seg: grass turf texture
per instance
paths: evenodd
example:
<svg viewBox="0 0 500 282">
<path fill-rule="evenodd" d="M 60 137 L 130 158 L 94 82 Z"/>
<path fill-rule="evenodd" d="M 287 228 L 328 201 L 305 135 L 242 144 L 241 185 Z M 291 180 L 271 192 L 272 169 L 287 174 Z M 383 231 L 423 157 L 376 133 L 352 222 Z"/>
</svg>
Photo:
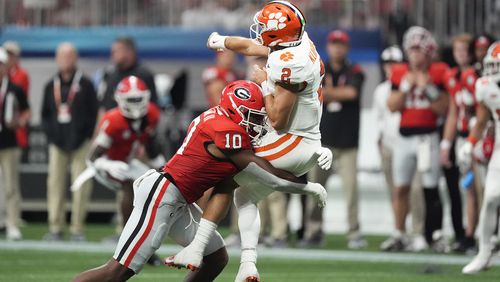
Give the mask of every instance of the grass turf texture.
<svg viewBox="0 0 500 282">
<path fill-rule="evenodd" d="M 347 281 L 351 282 L 362 281 L 374 282 L 379 281 L 389 282 L 410 281 L 442 282 L 451 281 L 500 281 L 500 267 L 494 267 L 490 270 L 474 277 L 465 276 L 459 273 L 463 265 L 446 265 L 358 261 L 342 261 L 282 259 L 270 258 L 261 258 L 258 266 L 264 282 L 299 281 L 306 280 L 310 282 L 333 281 Z M 7 281 L 68 281 L 78 273 L 84 270 L 101 265 L 111 257 L 112 253 L 89 253 L 24 250 L 8 250 L 0 249 L 0 282 Z M 165 267 L 154 267 L 146 266 L 140 274 L 131 281 L 182 281 L 186 271 Z M 96 225 L 92 224 L 87 226 L 86 236 L 88 240 L 98 242 L 103 238 L 114 234 L 114 225 Z M 47 224 L 29 224 L 21 229 L 26 240 L 40 240 L 47 231 Z M 216 281 L 233 281 L 237 271 L 239 258 L 232 255 L 229 264 Z M 344 235 L 328 235 L 324 249 L 337 250 L 346 250 L 346 240 Z M 362 251 L 378 251 L 378 245 L 387 237 L 381 236 L 368 236 L 369 247 Z M 227 236 L 227 229 L 221 229 L 222 234 Z M 170 253 L 159 253 L 163 256 L 173 255 Z M 4 235 L 0 235 L 0 239 L 4 239 Z"/>
<path fill-rule="evenodd" d="M 465 276 L 460 274 L 461 266 L 451 266 L 393 263 L 346 262 L 330 261 L 294 261 L 271 259 L 263 259 L 258 262 L 263 281 L 281 282 L 290 281 L 312 281 L 316 282 L 329 281 L 347 282 L 366 281 L 374 282 L 379 281 L 389 282 L 410 281 L 442 282 L 451 281 L 455 282 L 462 281 L 500 281 L 500 268 L 495 268 L 474 277 Z M 105 254 L 34 251 L 12 251 L 0 250 L 0 281 L 49 281 L 53 282 L 68 281 L 79 272 L 99 265 L 106 261 L 110 256 Z M 181 281 L 187 270 L 179 270 L 172 268 L 146 266 L 138 276 L 134 277 L 131 281 Z M 233 282 L 238 266 L 238 258 L 231 257 L 230 263 L 216 281 Z"/>
</svg>

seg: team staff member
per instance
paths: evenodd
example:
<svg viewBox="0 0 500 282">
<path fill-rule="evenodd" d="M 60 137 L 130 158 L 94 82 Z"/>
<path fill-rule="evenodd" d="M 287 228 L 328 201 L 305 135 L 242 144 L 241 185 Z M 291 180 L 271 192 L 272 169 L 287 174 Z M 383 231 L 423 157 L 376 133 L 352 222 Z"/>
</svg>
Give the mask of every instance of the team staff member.
<svg viewBox="0 0 500 282">
<path fill-rule="evenodd" d="M 360 227 L 358 213 L 359 209 L 358 205 L 357 160 L 359 133 L 361 91 L 364 83 L 364 75 L 360 66 L 348 61 L 347 56 L 349 49 L 349 37 L 347 33 L 336 29 L 328 35 L 327 51 L 329 60 L 325 67 L 325 85 L 322 92 L 324 96 L 322 119 L 320 125 L 323 145 L 331 149 L 338 164 L 336 168 L 342 181 L 347 203 L 348 239 L 348 248 L 357 249 L 365 247 L 367 243 L 360 234 Z M 307 205 L 306 213 L 307 219 L 305 233 L 305 240 L 319 241 L 322 236 L 322 213 L 309 198 Z M 323 171 L 317 166 L 310 172 L 310 181 L 325 184 L 332 171 Z"/>
<path fill-rule="evenodd" d="M 236 54 L 229 50 L 225 50 L 220 52 L 216 52 L 216 61 L 215 65 L 209 67 L 203 71 L 202 78 L 204 85 L 205 92 L 208 102 L 209 108 L 213 107 L 219 104 L 220 99 L 222 91 L 226 85 L 242 77 L 234 70 L 234 66 L 236 58 Z"/>
<path fill-rule="evenodd" d="M 20 153 L 16 136 L 16 129 L 26 126 L 28 124 L 31 114 L 26 96 L 21 88 L 12 83 L 7 74 L 7 68 L 8 56 L 6 51 L 0 47 L 0 172 L 3 180 L 0 187 L 4 187 L 7 216 L 6 225 L 7 239 L 12 240 L 18 240 L 22 239 L 22 235 L 19 229 L 20 207 L 21 198 L 19 184 L 19 165 Z"/>
<path fill-rule="evenodd" d="M 72 182 L 86 169 L 86 155 L 89 150 L 90 138 L 92 137 L 96 122 L 97 110 L 97 97 L 91 81 L 77 67 L 78 54 L 76 48 L 70 43 L 66 42 L 59 45 L 56 52 L 56 63 L 59 71 L 45 84 L 44 97 L 42 107 L 42 125 L 49 142 L 49 164 L 47 184 L 47 190 L 49 233 L 45 236 L 45 240 L 56 241 L 62 240 L 62 235 L 65 222 L 65 210 L 67 183 L 67 171 L 70 167 Z M 91 183 L 87 182 L 81 189 L 73 193 L 70 231 L 72 240 L 80 241 L 85 239 L 83 232 L 87 206 L 91 192 Z"/>
<path fill-rule="evenodd" d="M 114 98 L 114 94 L 117 86 L 122 79 L 129 76 L 135 76 L 144 81 L 151 93 L 151 101 L 156 104 L 157 102 L 157 97 L 156 88 L 154 82 L 154 75 L 138 61 L 135 41 L 129 37 L 120 37 L 115 40 L 111 48 L 111 60 L 113 63 L 113 67 L 108 72 L 104 74 L 103 83 L 98 89 L 102 89 L 102 93 L 99 93 L 100 107 L 106 111 L 116 107 L 117 104 Z"/>
</svg>

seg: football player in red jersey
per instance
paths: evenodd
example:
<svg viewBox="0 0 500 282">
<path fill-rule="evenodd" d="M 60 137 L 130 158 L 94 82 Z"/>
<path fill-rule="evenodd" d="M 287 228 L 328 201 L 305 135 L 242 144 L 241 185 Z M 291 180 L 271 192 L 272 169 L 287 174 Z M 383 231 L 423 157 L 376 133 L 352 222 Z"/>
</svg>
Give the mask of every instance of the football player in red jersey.
<svg viewBox="0 0 500 282">
<path fill-rule="evenodd" d="M 394 197 L 395 223 L 395 232 L 387 241 L 382 244 L 382 249 L 399 251 L 406 248 L 407 240 L 405 233 L 405 223 L 408 210 L 408 196 L 412 179 L 417 169 L 421 172 L 424 192 L 426 210 L 425 223 L 425 237 L 428 243 L 436 247 L 441 244 L 433 241 L 433 232 L 441 229 L 442 223 L 442 206 L 438 191 L 438 183 L 440 175 L 438 120 L 439 116 L 446 114 L 448 103 L 448 96 L 442 91 L 444 86 L 444 77 L 447 67 L 444 63 L 432 62 L 437 46 L 435 40 L 429 31 L 421 27 L 414 26 L 407 31 L 404 37 L 404 47 L 408 60 L 408 64 L 397 65 L 393 69 L 391 80 L 393 90 L 388 100 L 388 106 L 391 111 L 401 111 L 400 132 L 401 136 L 398 138 L 393 160 L 395 193 Z"/>
<path fill-rule="evenodd" d="M 155 135 L 160 116 L 160 111 L 154 104 L 150 103 L 150 93 L 145 83 L 136 76 L 127 76 L 120 82 L 115 93 L 115 97 L 118 107 L 108 111 L 104 115 L 99 126 L 98 134 L 93 143 L 88 162 L 88 168 L 75 182 L 71 189 L 78 189 L 84 181 L 94 176 L 96 180 L 111 190 L 123 192 L 120 209 L 124 224 L 128 219 L 133 209 L 133 192 L 132 185 L 133 181 L 142 175 L 151 167 L 160 167 L 165 161 L 155 143 Z M 149 166 L 137 160 L 143 147 L 149 160 Z M 155 265 L 162 264 L 156 254 L 148 263 Z"/>
<path fill-rule="evenodd" d="M 134 182 L 134 208 L 121 236 L 113 258 L 104 265 L 78 275 L 73 281 L 124 281 L 140 271 L 146 261 L 160 245 L 163 239 L 167 234 L 180 245 L 186 246 L 194 239 L 195 233 L 199 240 L 207 241 L 207 247 L 203 256 L 203 265 L 189 273 L 186 281 L 213 281 L 227 264 L 228 256 L 221 236 L 217 232 L 197 233 L 198 226 L 203 226 L 212 223 L 201 218 L 202 212 L 194 202 L 208 189 L 215 186 L 214 195 L 232 193 L 225 187 L 234 187 L 233 176 L 239 171 L 252 175 L 255 181 L 272 187 L 277 190 L 314 195 L 323 206 L 326 200 L 326 190 L 319 184 L 306 182 L 285 171 L 274 168 L 268 161 L 256 156 L 252 148 L 252 140 L 259 137 L 264 131 L 265 114 L 262 92 L 259 86 L 249 81 L 237 81 L 228 85 L 223 91 L 220 105 L 205 112 L 192 121 L 184 142 L 175 155 L 160 171 L 150 170 Z M 230 201 L 225 206 L 227 211 Z"/>
<path fill-rule="evenodd" d="M 474 116 L 477 105 L 474 95 L 475 84 L 477 77 L 477 71 L 471 65 L 472 59 L 472 55 L 469 51 L 469 47 L 472 42 L 472 37 L 466 33 L 455 37 L 452 43 L 454 59 L 458 66 L 448 70 L 445 76 L 445 83 L 446 89 L 450 96 L 449 108 L 444 129 L 443 138 L 440 144 L 441 158 L 441 162 L 445 168 L 452 169 L 457 169 L 450 157 L 453 143 L 455 142 L 454 149 L 458 150 L 465 142 L 466 138 L 469 134 L 469 125 Z M 475 246 L 474 236 L 478 219 L 479 210 L 478 207 L 478 188 L 482 192 L 482 188 L 475 184 L 477 181 L 467 189 L 466 196 L 466 204 L 467 222 L 465 234 L 462 225 L 462 215 L 460 211 L 456 219 L 453 217 L 455 207 L 452 205 L 452 217 L 455 229 L 455 243 L 453 247 L 454 251 L 463 253 L 469 251 L 473 251 Z M 457 210 L 461 210 L 462 203 L 459 199 Z M 460 191 L 455 191 L 457 196 L 460 200 Z M 461 230 L 457 230 L 455 225 L 459 225 Z M 451 191 L 450 196 L 452 202 L 454 201 Z M 462 171 L 463 175 L 468 171 Z"/>
</svg>

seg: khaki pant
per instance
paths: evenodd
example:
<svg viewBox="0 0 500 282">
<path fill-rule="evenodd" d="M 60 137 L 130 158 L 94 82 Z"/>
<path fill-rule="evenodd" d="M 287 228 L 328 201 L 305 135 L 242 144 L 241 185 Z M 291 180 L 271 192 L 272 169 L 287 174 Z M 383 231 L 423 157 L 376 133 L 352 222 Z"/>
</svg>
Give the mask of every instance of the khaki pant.
<svg viewBox="0 0 500 282">
<path fill-rule="evenodd" d="M 259 212 L 261 217 L 261 236 L 268 233 L 275 240 L 286 240 L 288 233 L 287 205 L 287 199 L 285 194 L 281 192 L 274 192 L 258 203 Z"/>
<path fill-rule="evenodd" d="M 346 202 L 347 210 L 348 236 L 356 235 L 359 231 L 360 227 L 358 215 L 359 209 L 358 203 L 359 201 L 357 179 L 357 158 L 358 148 L 342 149 L 337 149 L 329 148 L 333 151 L 335 170 L 339 175 L 341 179 Z M 307 197 L 305 220 L 306 224 L 305 229 L 305 239 L 311 239 L 321 234 L 322 230 L 322 210 L 317 207 L 317 204 L 312 197 Z M 309 181 L 321 183 L 324 187 L 333 170 L 333 168 L 328 171 L 323 170 L 316 165 L 309 173 Z"/>
<path fill-rule="evenodd" d="M 70 168 L 71 178 L 71 183 L 85 170 L 86 166 L 85 160 L 88 152 L 90 143 L 86 141 L 76 150 L 69 152 L 61 150 L 56 146 L 52 144 L 49 145 L 49 167 L 47 183 L 47 199 L 48 209 L 49 231 L 52 233 L 59 233 L 63 231 L 66 219 L 65 213 L 66 195 L 66 191 L 69 189 L 67 176 L 68 168 Z M 92 182 L 88 181 L 77 191 L 72 193 L 71 220 L 70 232 L 73 234 L 82 234 L 87 210 L 87 205 L 91 195 Z"/>
<path fill-rule="evenodd" d="M 0 149 L 0 168 L 3 181 L 2 186 L 5 192 L 2 191 L 5 197 L 6 213 L 7 217 L 5 222 L 7 227 L 19 227 L 21 197 L 19 183 L 19 172 L 20 150 L 19 148 Z"/>
<path fill-rule="evenodd" d="M 425 213 L 424 205 L 423 192 L 421 182 L 421 177 L 419 172 L 417 171 L 413 179 L 411 188 L 410 193 L 410 213 L 412 220 L 412 228 L 411 233 L 415 235 L 422 235 L 424 231 L 424 219 Z M 387 183 L 387 187 L 389 194 L 391 197 L 391 204 L 392 202 L 392 196 L 395 190 L 393 179 L 392 161 L 393 153 L 392 151 L 384 146 L 380 146 L 381 163 L 383 172 Z"/>
</svg>

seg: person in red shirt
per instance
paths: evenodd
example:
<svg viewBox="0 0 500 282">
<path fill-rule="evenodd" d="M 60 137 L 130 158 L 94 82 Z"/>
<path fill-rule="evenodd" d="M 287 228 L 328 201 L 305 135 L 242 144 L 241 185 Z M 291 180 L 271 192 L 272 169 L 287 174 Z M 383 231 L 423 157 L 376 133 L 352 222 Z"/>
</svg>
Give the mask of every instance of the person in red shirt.
<svg viewBox="0 0 500 282">
<path fill-rule="evenodd" d="M 228 84 L 240 78 L 240 75 L 234 70 L 234 66 L 236 59 L 235 53 L 229 50 L 225 50 L 216 53 L 216 64 L 207 68 L 203 72 L 202 76 L 202 80 L 204 84 L 205 93 L 208 101 L 209 109 L 219 104 L 221 93 L 224 88 Z"/>
<path fill-rule="evenodd" d="M 185 139 L 178 151 L 160 171 L 150 170 L 134 182 L 134 208 L 121 236 L 113 258 L 103 266 L 81 273 L 73 281 L 121 281 L 125 281 L 140 271 L 146 261 L 160 245 L 167 233 L 175 242 L 183 246 L 188 245 L 196 235 L 198 240 L 206 241 L 208 246 L 203 256 L 203 264 L 195 271 L 187 273 L 189 281 L 213 281 L 227 264 L 228 258 L 222 237 L 215 231 L 216 225 L 202 217 L 202 212 L 195 203 L 208 188 L 215 187 L 213 198 L 223 194 L 232 193 L 232 189 L 221 187 L 236 187 L 233 177 L 237 172 L 242 171 L 254 176 L 255 181 L 262 181 L 278 190 L 315 195 L 320 203 L 324 204 L 326 197 L 326 190 L 319 184 L 306 182 L 285 171 L 274 168 L 269 162 L 255 155 L 252 144 L 264 131 L 265 114 L 263 93 L 257 84 L 247 81 L 235 81 L 227 86 L 223 91 L 219 105 L 206 111 L 192 121 Z M 228 209 L 231 203 L 229 200 L 224 207 Z"/>
<path fill-rule="evenodd" d="M 29 96 L 30 79 L 28 73 L 25 69 L 21 67 L 19 62 L 20 58 L 21 50 L 19 46 L 16 42 L 12 41 L 6 41 L 2 46 L 7 52 L 8 56 L 7 67 L 9 78 L 11 81 L 22 89 L 27 97 Z M 20 148 L 25 149 L 28 147 L 28 127 L 27 126 L 16 129 L 16 137 L 18 144 Z"/>
<path fill-rule="evenodd" d="M 446 113 L 448 104 L 448 96 L 443 92 L 444 86 L 444 74 L 448 68 L 446 64 L 432 61 L 436 51 L 437 45 L 431 33 L 422 27 L 414 26 L 407 31 L 404 38 L 404 49 L 408 59 L 408 63 L 395 66 L 391 74 L 392 92 L 388 100 L 388 107 L 392 112 L 401 111 L 400 133 L 394 153 L 393 167 L 394 171 L 394 184 L 396 188 L 394 196 L 395 232 L 387 241 L 382 244 L 384 250 L 402 251 L 406 248 L 408 240 L 405 234 L 405 223 L 409 207 L 408 198 L 412 179 L 417 170 L 421 172 L 424 193 L 426 213 L 425 218 L 425 236 L 427 243 L 432 245 L 434 249 L 440 248 L 442 242 L 433 237 L 435 231 L 439 231 L 442 226 L 442 206 L 438 189 L 438 184 L 440 175 L 439 150 L 438 117 Z"/>
<path fill-rule="evenodd" d="M 445 168 L 449 169 L 455 167 L 454 161 L 456 153 L 450 151 L 453 149 L 458 149 L 464 144 L 469 133 L 469 125 L 471 120 L 475 115 L 477 105 L 476 100 L 474 95 L 475 85 L 478 75 L 477 70 L 471 66 L 472 57 L 469 51 L 469 47 L 472 42 L 471 36 L 467 34 L 463 34 L 455 37 L 452 44 L 454 59 L 458 66 L 448 70 L 445 76 L 446 89 L 450 96 L 449 108 L 444 129 L 443 138 L 440 144 L 441 158 L 441 162 Z M 467 225 L 464 235 L 463 226 L 461 232 L 455 228 L 455 237 L 456 243 L 453 247 L 453 251 L 462 252 L 473 251 L 475 246 L 474 234 L 477 226 L 479 210 L 478 205 L 478 200 L 477 185 L 473 185 L 466 191 L 466 201 Z M 461 211 L 457 219 L 453 218 L 455 227 L 455 220 L 462 227 L 462 215 Z M 461 201 L 458 201 L 460 206 L 457 208 L 461 210 Z M 452 193 L 450 191 L 450 197 L 453 201 Z M 452 216 L 454 213 L 452 204 L 452 206 Z M 467 173 L 463 170 L 462 174 Z M 455 147 L 452 146 L 455 141 Z M 460 198 L 459 192 L 456 192 Z"/>
</svg>

